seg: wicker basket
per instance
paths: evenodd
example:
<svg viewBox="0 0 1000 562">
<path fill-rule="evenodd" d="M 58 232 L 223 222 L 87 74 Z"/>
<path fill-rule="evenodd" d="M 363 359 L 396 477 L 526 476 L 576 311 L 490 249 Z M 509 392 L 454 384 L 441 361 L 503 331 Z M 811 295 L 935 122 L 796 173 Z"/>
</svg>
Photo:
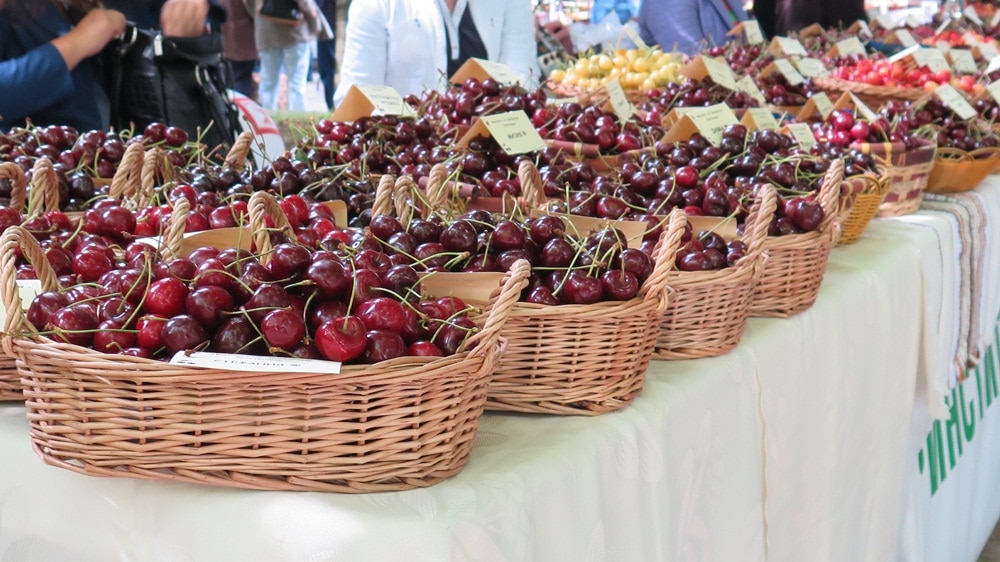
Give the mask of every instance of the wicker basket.
<svg viewBox="0 0 1000 562">
<path fill-rule="evenodd" d="M 923 89 L 876 86 L 858 82 L 848 81 L 828 76 L 815 79 L 814 84 L 817 88 L 830 94 L 832 99 L 836 99 L 846 92 L 851 92 L 867 105 L 876 110 L 891 101 L 915 101 L 926 96 L 927 92 Z"/>
<path fill-rule="evenodd" d="M 452 216 L 456 216 L 470 209 L 478 209 L 510 215 L 524 215 L 530 209 L 539 207 L 542 203 L 541 180 L 536 166 L 531 161 L 523 160 L 519 163 L 517 172 L 522 192 L 521 196 L 516 198 L 507 194 L 502 197 L 477 197 L 472 195 L 475 186 L 449 180 L 449 174 L 444 164 L 437 164 L 432 167 L 424 188 L 425 195 L 406 196 L 418 203 L 418 208 L 428 207 L 434 211 L 441 211 Z M 398 204 L 395 209 L 404 209 Z M 399 199 L 398 195 L 393 195 L 393 199 Z"/>
<path fill-rule="evenodd" d="M 583 105 L 592 105 L 600 107 L 605 105 L 610 99 L 610 97 L 604 88 L 592 90 L 570 85 L 548 81 L 546 85 L 556 99 L 561 98 L 577 98 L 578 102 Z M 633 104 L 639 104 L 650 101 L 645 91 L 629 89 L 624 89 L 625 97 Z"/>
<path fill-rule="evenodd" d="M 666 275 L 673 261 L 686 219 L 679 209 L 672 215 L 656 251 L 654 271 L 642 286 L 639 297 L 629 301 L 603 302 L 587 305 L 564 305 L 554 306 L 518 303 L 510 313 L 503 333 L 508 342 L 489 387 L 486 408 L 491 410 L 570 415 L 598 415 L 622 409 L 631 403 L 641 391 L 658 332 L 658 325 L 668 303 Z"/>
<path fill-rule="evenodd" d="M 0 166 L 0 180 L 10 180 L 12 189 L 9 207 L 23 213 L 27 199 L 27 182 L 25 174 L 20 166 L 11 162 L 2 162 Z M 23 396 L 14 357 L 4 353 L 0 359 L 0 401 L 23 400 Z"/>
<path fill-rule="evenodd" d="M 818 198 L 826 214 L 818 231 L 777 237 L 769 236 L 763 245 L 767 258 L 763 273 L 755 289 L 751 309 L 751 316 L 764 317 L 788 317 L 808 309 L 814 303 L 823 280 L 829 253 L 839 234 L 839 225 L 836 220 L 844 166 L 842 160 L 834 160 L 823 181 Z"/>
<path fill-rule="evenodd" d="M 890 186 L 891 178 L 883 165 L 879 176 L 867 175 L 853 176 L 843 181 L 840 202 L 840 212 L 841 232 L 837 245 L 846 245 L 856 242 L 861 236 L 878 211 Z"/>
<path fill-rule="evenodd" d="M 956 193 L 968 191 L 975 188 L 1000 165 L 1000 148 L 983 148 L 968 152 L 951 148 L 939 148 L 935 162 L 928 181 L 926 191 L 930 193 Z"/>
<path fill-rule="evenodd" d="M 876 216 L 881 217 L 899 216 L 913 213 L 918 210 L 934 164 L 937 151 L 936 143 L 928 143 L 923 146 L 910 150 L 900 151 L 876 147 L 885 147 L 887 143 L 873 145 L 866 143 L 863 150 L 880 156 L 888 162 L 887 172 L 891 180 L 886 196 L 879 208 Z"/>
<path fill-rule="evenodd" d="M 0 291 L 9 315 L 2 345 L 24 367 L 23 380 L 33 449 L 46 463 L 82 474 L 169 480 L 253 489 L 345 492 L 350 493 L 400 490 L 431 485 L 457 473 L 467 462 L 484 403 L 489 376 L 500 350 L 499 335 L 508 313 L 526 284 L 529 265 L 520 261 L 502 285 L 497 297 L 476 321 L 483 328 L 468 340 L 465 351 L 445 358 L 402 357 L 370 366 L 345 366 L 339 375 L 303 373 L 247 372 L 183 367 L 146 359 L 106 354 L 22 332 L 27 326 L 16 294 L 7 288 L 14 274 L 14 252 L 19 245 L 38 245 L 20 228 L 11 228 L 0 239 L 0 275 L 6 281 Z"/>
<path fill-rule="evenodd" d="M 749 317 L 751 301 L 756 282 L 763 268 L 763 243 L 776 206 L 776 195 L 772 186 L 766 184 L 760 191 L 747 219 L 742 239 L 748 246 L 748 254 L 732 267 L 717 271 L 684 272 L 672 269 L 667 277 L 669 304 L 661 321 L 653 356 L 657 359 L 690 359 L 723 355 L 738 345 L 744 333 Z"/>
</svg>

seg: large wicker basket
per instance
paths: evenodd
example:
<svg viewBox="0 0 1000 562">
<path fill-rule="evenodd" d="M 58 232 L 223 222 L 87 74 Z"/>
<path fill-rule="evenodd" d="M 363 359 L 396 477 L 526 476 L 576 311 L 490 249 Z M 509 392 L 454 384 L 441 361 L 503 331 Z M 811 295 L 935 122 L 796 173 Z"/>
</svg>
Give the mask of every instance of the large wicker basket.
<svg viewBox="0 0 1000 562">
<path fill-rule="evenodd" d="M 597 415 L 622 409 L 631 403 L 641 391 L 658 332 L 658 325 L 668 303 L 666 287 L 667 273 L 673 262 L 686 219 L 680 210 L 674 211 L 656 249 L 653 273 L 644 283 L 637 298 L 627 301 L 609 301 L 586 305 L 564 305 L 554 306 L 518 303 L 510 313 L 504 334 L 508 342 L 489 387 L 487 410 L 513 411 L 569 415 Z"/>
<path fill-rule="evenodd" d="M 188 368 L 140 358 L 106 354 L 24 332 L 26 324 L 16 292 L 9 291 L 17 246 L 21 245 L 37 256 L 37 244 L 22 229 L 12 227 L 0 239 L 0 273 L 5 283 L 1 294 L 9 315 L 2 345 L 17 357 L 22 372 L 32 446 L 45 463 L 87 475 L 160 479 L 253 489 L 327 491 L 352 493 L 399 490 L 431 485 L 457 473 L 468 460 L 493 365 L 500 351 L 499 334 L 510 309 L 526 284 L 527 262 L 519 262 L 501 285 L 501 291 L 477 320 L 482 329 L 468 341 L 464 351 L 445 358 L 404 357 L 369 366 L 344 366 L 339 375 L 304 373 L 249 372 Z"/>
<path fill-rule="evenodd" d="M 853 176 L 844 180 L 840 199 L 841 217 L 841 233 L 837 245 L 846 245 L 856 242 L 861 236 L 878 211 L 892 180 L 884 166 L 879 169 L 880 176 L 866 175 Z"/>
<path fill-rule="evenodd" d="M 926 189 L 928 193 L 956 193 L 968 191 L 974 189 L 995 170 L 1000 162 L 1000 148 L 983 148 L 968 152 L 951 148 L 939 148 L 935 162 Z"/>
<path fill-rule="evenodd" d="M 930 142 L 911 150 L 893 150 L 887 147 L 888 143 L 876 144 L 866 144 L 866 151 L 884 158 L 888 165 L 887 172 L 891 179 L 888 190 L 876 216 L 883 217 L 899 216 L 913 213 L 918 210 L 934 164 L 937 151 L 937 143 Z"/>
<path fill-rule="evenodd" d="M 653 357 L 657 359 L 688 359 L 717 356 L 727 353 L 738 345 L 744 333 L 749 317 L 751 300 L 757 280 L 763 268 L 763 245 L 776 205 L 776 195 L 772 186 L 766 184 L 759 192 L 746 222 L 742 239 L 748 246 L 747 254 L 732 267 L 716 271 L 685 272 L 672 269 L 667 277 L 669 304 L 661 320 Z"/>
<path fill-rule="evenodd" d="M 812 232 L 782 236 L 769 236 L 763 245 L 767 258 L 763 273 L 755 289 L 751 309 L 751 316 L 778 317 L 788 317 L 808 309 L 815 302 L 824 276 L 829 253 L 838 238 L 840 227 L 836 219 L 844 166 L 842 160 L 834 160 L 829 170 L 823 179 L 819 194 L 819 201 L 826 215 L 818 230 Z"/>
<path fill-rule="evenodd" d="M 891 101 L 917 101 L 928 94 L 922 89 L 878 86 L 835 78 L 831 76 L 814 79 L 814 86 L 830 94 L 832 99 L 836 99 L 846 92 L 851 92 L 867 105 L 876 110 Z"/>
</svg>

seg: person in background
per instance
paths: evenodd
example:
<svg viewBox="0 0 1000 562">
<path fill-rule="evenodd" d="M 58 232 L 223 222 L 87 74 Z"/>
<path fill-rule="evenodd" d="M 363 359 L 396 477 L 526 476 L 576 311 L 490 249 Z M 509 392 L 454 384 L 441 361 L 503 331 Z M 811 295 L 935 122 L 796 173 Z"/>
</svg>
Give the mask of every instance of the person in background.
<svg viewBox="0 0 1000 562">
<path fill-rule="evenodd" d="M 297 23 L 280 22 L 261 16 L 258 12 L 259 0 L 245 0 L 248 11 L 255 14 L 255 40 L 260 59 L 261 79 L 258 94 L 258 101 L 263 108 L 274 111 L 278 108 L 282 69 L 287 79 L 287 109 L 291 111 L 305 111 L 305 89 L 311 61 L 311 45 L 318 38 L 326 39 L 333 36 L 314 0 L 295 0 L 302 17 Z"/>
<path fill-rule="evenodd" d="M 336 42 L 332 35 L 329 39 L 322 39 L 317 41 L 317 57 L 318 73 L 324 89 L 324 98 L 328 109 L 333 110 L 333 100 L 335 89 L 336 57 Z M 319 9 L 332 30 L 336 31 L 337 11 L 337 0 L 317 0 Z"/>
<path fill-rule="evenodd" d="M 0 0 L 0 131 L 24 125 L 29 118 L 34 125 L 69 125 L 81 131 L 108 129 L 111 110 L 100 55 L 110 42 L 122 34 L 128 20 L 143 28 L 159 28 L 166 35 L 191 37 L 206 33 L 208 20 L 222 23 L 226 14 L 219 8 L 211 6 L 208 0 L 155 0 L 147 2 L 136 0 L 107 0 L 101 8 L 95 0 Z"/>
<path fill-rule="evenodd" d="M 224 56 L 229 63 L 233 74 L 233 86 L 236 91 L 252 99 L 257 99 L 257 85 L 253 77 L 253 73 L 258 63 L 258 55 L 254 36 L 255 30 L 253 17 L 247 10 L 242 0 L 219 0 L 220 5 L 227 11 L 227 19 L 222 28 L 224 43 Z"/>
<path fill-rule="evenodd" d="M 762 32 L 766 39 L 770 39 L 777 35 L 777 0 L 753 0 L 752 7 L 753 17 L 757 19 Z"/>
<path fill-rule="evenodd" d="M 346 30 L 345 49 L 335 101 L 339 104 L 352 84 L 390 85 L 404 96 L 411 94 L 419 95 L 424 89 L 442 89 L 451 75 L 470 57 L 481 58 L 506 64 L 519 74 L 525 87 L 533 87 L 538 78 L 537 55 L 534 20 L 530 0 L 353 0 L 349 8 Z"/>
<path fill-rule="evenodd" d="M 697 54 L 705 45 L 712 46 L 723 45 L 733 38 L 726 35 L 739 22 L 749 18 L 740 0 L 642 0 L 638 15 L 638 23 L 642 39 L 649 44 L 657 44 L 667 51 L 673 50 L 675 46 L 682 52 L 689 54 Z"/>
<path fill-rule="evenodd" d="M 599 23 L 612 11 L 617 13 L 620 23 L 624 24 L 637 16 L 640 3 L 633 0 L 594 0 L 591 10 L 591 23 Z"/>
<path fill-rule="evenodd" d="M 831 28 L 846 27 L 858 20 L 868 21 L 863 0 L 839 0 L 835 2 L 819 2 L 815 0 L 777 0 L 777 35 L 784 35 L 798 31 L 815 23 L 819 23 L 823 28 Z"/>
</svg>

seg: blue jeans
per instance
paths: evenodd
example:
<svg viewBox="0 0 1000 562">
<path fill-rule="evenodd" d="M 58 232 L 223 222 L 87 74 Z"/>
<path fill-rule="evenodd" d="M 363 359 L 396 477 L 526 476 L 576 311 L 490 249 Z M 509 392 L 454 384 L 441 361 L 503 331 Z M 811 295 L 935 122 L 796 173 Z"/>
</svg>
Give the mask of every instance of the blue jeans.
<svg viewBox="0 0 1000 562">
<path fill-rule="evenodd" d="M 304 96 L 311 57 L 309 42 L 302 42 L 288 47 L 262 50 L 259 53 L 261 64 L 261 82 L 259 90 L 259 101 L 262 107 L 269 110 L 276 110 L 279 96 L 280 77 L 283 69 L 287 77 L 287 88 L 288 110 L 293 111 L 305 111 L 305 101 Z"/>
</svg>

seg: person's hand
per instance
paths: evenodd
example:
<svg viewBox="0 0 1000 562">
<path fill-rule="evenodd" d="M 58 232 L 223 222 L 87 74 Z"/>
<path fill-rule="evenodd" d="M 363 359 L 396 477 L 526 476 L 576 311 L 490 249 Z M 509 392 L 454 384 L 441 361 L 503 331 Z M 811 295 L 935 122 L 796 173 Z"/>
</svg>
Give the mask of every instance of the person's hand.
<svg viewBox="0 0 1000 562">
<path fill-rule="evenodd" d="M 126 25 L 126 18 L 121 12 L 105 9 L 91 9 L 71 31 L 55 39 L 51 42 L 61 54 L 70 70 L 74 69 L 81 61 L 98 53 L 112 40 L 118 37 L 124 32 Z"/>
<path fill-rule="evenodd" d="M 208 0 L 167 0 L 161 11 L 160 20 L 160 28 L 165 36 L 190 37 L 201 35 L 206 32 L 206 19 L 209 9 Z"/>
</svg>

